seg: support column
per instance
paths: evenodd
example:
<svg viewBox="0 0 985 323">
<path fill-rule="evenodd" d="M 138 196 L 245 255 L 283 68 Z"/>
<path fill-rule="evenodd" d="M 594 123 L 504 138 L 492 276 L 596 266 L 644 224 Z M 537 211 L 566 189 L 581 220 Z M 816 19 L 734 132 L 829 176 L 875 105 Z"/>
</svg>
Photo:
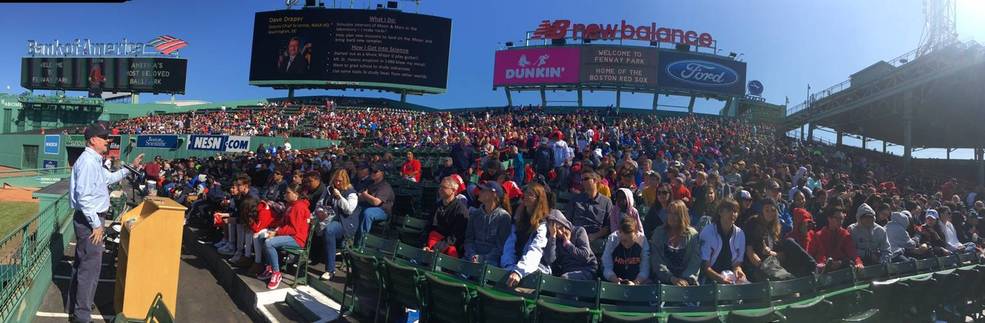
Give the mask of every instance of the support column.
<svg viewBox="0 0 985 323">
<path fill-rule="evenodd" d="M 658 109 L 659 93 L 654 93 L 653 98 L 652 107 L 652 111 L 657 113 Z"/>
<path fill-rule="evenodd" d="M 288 88 L 288 99 L 289 101 L 293 100 L 294 96 L 294 88 Z"/>
<path fill-rule="evenodd" d="M 583 106 L 583 90 L 579 87 L 577 91 L 577 106 L 580 108 L 584 107 Z"/>
<path fill-rule="evenodd" d="M 837 131 L 835 132 L 836 136 L 836 146 L 838 147 L 842 146 L 843 134 L 841 131 Z"/>
<path fill-rule="evenodd" d="M 977 150 L 979 168 L 978 175 L 978 181 L 979 185 L 985 185 L 985 148 L 978 148 Z"/>
<path fill-rule="evenodd" d="M 541 103 L 542 107 L 546 108 L 547 107 L 546 92 L 544 87 L 541 87 L 540 89 Z"/>
<path fill-rule="evenodd" d="M 813 136 L 814 130 L 816 127 L 814 122 L 808 124 L 808 133 L 807 138 L 808 142 L 812 142 L 813 140 Z"/>
<path fill-rule="evenodd" d="M 132 94 L 131 95 L 131 103 L 134 104 L 139 104 L 139 94 L 135 93 L 134 93 Z"/>
<path fill-rule="evenodd" d="M 910 173 L 912 162 L 912 116 L 913 102 L 912 104 L 913 96 L 912 91 L 906 91 L 903 97 L 903 116 L 904 146 L 903 167 L 905 173 Z"/>
<path fill-rule="evenodd" d="M 406 103 L 407 93 L 405 92 L 401 92 L 400 101 L 402 103 Z"/>
<path fill-rule="evenodd" d="M 622 90 L 618 89 L 616 91 L 616 104 L 615 109 L 617 114 L 619 113 L 621 106 L 621 91 Z"/>
<path fill-rule="evenodd" d="M 504 87 L 504 90 L 506 95 L 508 106 L 513 106 L 512 101 L 511 92 L 508 87 Z"/>
<path fill-rule="evenodd" d="M 864 136 L 861 136 L 862 144 L 862 148 L 864 151 L 867 147 L 867 144 L 868 138 L 863 135 Z"/>
<path fill-rule="evenodd" d="M 887 143 L 888 142 L 884 141 L 882 143 L 882 151 L 884 154 L 887 153 Z"/>
<path fill-rule="evenodd" d="M 696 97 L 695 96 L 691 96 L 688 107 L 688 113 L 691 114 L 694 112 L 694 105 Z"/>
<path fill-rule="evenodd" d="M 800 141 L 804 141 L 805 139 L 805 127 L 806 126 L 802 125 L 799 127 L 800 131 Z"/>
<path fill-rule="evenodd" d="M 950 160 L 950 157 L 952 150 L 951 148 L 946 148 L 946 159 L 949 160 Z"/>
</svg>

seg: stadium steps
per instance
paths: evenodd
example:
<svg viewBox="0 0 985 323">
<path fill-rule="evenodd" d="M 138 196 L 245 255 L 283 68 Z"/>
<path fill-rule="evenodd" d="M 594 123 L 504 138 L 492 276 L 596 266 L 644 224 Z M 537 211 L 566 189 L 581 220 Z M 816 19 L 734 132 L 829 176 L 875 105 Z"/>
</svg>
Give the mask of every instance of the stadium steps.
<svg viewBox="0 0 985 323">
<path fill-rule="evenodd" d="M 185 238 L 194 241 L 193 252 L 200 255 L 209 269 L 236 304 L 256 322 L 335 322 L 340 316 L 342 293 L 345 277 L 345 270 L 337 270 L 338 275 L 328 282 L 320 281 L 321 271 L 309 267 L 307 273 L 310 286 L 298 285 L 296 289 L 289 286 L 293 279 L 293 268 L 283 269 L 284 279 L 278 289 L 268 290 L 265 283 L 247 274 L 246 268 L 233 268 L 213 247 L 196 242 L 199 230 L 186 226 Z"/>
</svg>

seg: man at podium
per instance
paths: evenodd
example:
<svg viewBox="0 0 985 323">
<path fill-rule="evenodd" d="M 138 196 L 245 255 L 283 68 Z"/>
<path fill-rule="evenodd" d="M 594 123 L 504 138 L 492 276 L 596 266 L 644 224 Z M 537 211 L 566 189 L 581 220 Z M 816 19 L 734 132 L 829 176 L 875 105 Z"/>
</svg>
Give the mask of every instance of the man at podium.
<svg viewBox="0 0 985 323">
<path fill-rule="evenodd" d="M 130 172 L 125 168 L 115 172 L 111 172 L 103 166 L 103 156 L 108 150 L 110 132 L 106 125 L 97 122 L 87 127 L 84 133 L 86 148 L 73 166 L 69 194 L 70 202 L 75 211 L 73 219 L 76 238 L 75 257 L 72 284 L 75 289 L 74 295 L 70 292 L 71 315 L 73 322 L 91 322 L 91 309 L 101 269 L 101 262 L 104 249 L 103 236 L 103 222 L 110 205 L 108 186 L 123 179 Z M 139 168 L 144 154 L 140 154 L 131 162 L 134 169 Z"/>
</svg>

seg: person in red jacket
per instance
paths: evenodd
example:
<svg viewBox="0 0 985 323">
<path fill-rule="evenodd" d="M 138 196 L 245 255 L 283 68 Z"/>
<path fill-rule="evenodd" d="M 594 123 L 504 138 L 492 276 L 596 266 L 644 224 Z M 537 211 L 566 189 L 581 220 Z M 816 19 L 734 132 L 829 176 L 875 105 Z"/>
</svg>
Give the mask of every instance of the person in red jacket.
<svg viewBox="0 0 985 323">
<path fill-rule="evenodd" d="M 254 262 L 249 270 L 251 275 L 257 274 L 263 269 L 262 264 L 262 260 L 263 250 L 260 238 L 266 236 L 268 230 L 273 228 L 277 221 L 273 211 L 267 201 L 260 201 L 253 197 L 247 196 L 242 203 L 255 204 L 255 210 L 249 214 L 241 215 L 245 220 L 252 233 L 248 238 L 252 241 L 245 246 L 247 247 L 244 254 L 248 257 L 254 255 Z M 255 202 L 246 202 L 246 201 L 258 200 Z M 241 207 L 241 212 L 244 212 Z"/>
<path fill-rule="evenodd" d="M 300 185 L 290 184 L 285 192 L 285 197 L 288 207 L 279 226 L 273 231 L 268 231 L 265 237 L 260 237 L 268 263 L 264 272 L 258 275 L 258 279 L 265 280 L 269 279 L 268 289 L 276 289 L 279 285 L 281 278 L 277 248 L 291 247 L 304 248 L 308 234 L 308 226 L 310 219 L 309 202 L 306 196 L 302 194 Z"/>
<path fill-rule="evenodd" d="M 421 165 L 420 161 L 414 158 L 413 152 L 409 151 L 406 153 L 407 160 L 402 166 L 401 173 L 403 177 L 416 183 L 420 182 L 421 172 Z"/>
<path fill-rule="evenodd" d="M 842 207 L 836 206 L 826 211 L 829 225 L 825 228 L 816 232 L 813 240 L 810 244 L 809 254 L 814 258 L 820 270 L 829 272 L 850 266 L 860 269 L 863 267 L 863 263 L 858 255 L 849 231 L 841 226 L 845 218 L 845 212 Z"/>
<path fill-rule="evenodd" d="M 685 184 L 686 180 L 684 176 L 683 175 L 672 178 L 672 194 L 673 200 L 680 200 L 684 201 L 687 206 L 690 207 L 693 201 L 691 192 Z"/>
<path fill-rule="evenodd" d="M 800 208 L 796 208 L 792 210 L 793 216 L 793 229 L 787 234 L 786 238 L 792 239 L 805 250 L 810 250 L 813 242 L 815 232 L 814 229 L 814 222 L 811 214 L 806 209 Z"/>
</svg>

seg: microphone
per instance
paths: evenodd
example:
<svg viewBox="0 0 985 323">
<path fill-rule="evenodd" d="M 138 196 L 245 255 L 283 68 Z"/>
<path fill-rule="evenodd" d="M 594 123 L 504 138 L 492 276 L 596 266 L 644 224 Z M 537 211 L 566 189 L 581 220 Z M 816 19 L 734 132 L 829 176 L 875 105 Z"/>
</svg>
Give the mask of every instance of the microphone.
<svg viewBox="0 0 985 323">
<path fill-rule="evenodd" d="M 121 166 L 127 169 L 132 174 L 138 174 L 139 172 L 137 169 L 130 165 L 129 164 L 121 163 Z"/>
</svg>

